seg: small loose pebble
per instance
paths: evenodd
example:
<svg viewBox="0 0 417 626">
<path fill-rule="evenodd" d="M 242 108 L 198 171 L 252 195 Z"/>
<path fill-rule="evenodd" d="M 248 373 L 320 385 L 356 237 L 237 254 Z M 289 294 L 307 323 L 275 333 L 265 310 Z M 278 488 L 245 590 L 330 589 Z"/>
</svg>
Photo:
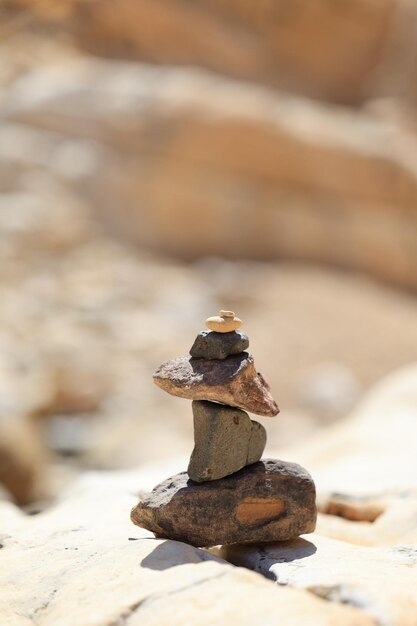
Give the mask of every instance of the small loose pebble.
<svg viewBox="0 0 417 626">
<path fill-rule="evenodd" d="M 220 311 L 219 316 L 215 316 L 207 318 L 206 323 L 207 328 L 213 331 L 221 333 L 225 333 L 234 331 L 241 327 L 243 321 L 236 317 L 233 311 Z"/>
</svg>

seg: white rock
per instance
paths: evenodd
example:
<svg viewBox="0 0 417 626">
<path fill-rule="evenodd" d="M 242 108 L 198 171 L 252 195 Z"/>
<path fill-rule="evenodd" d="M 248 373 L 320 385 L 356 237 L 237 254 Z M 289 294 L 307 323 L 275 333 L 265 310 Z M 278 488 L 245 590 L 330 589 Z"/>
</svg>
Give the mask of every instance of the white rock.
<svg viewBox="0 0 417 626">
<path fill-rule="evenodd" d="M 236 565 L 247 567 L 263 574 L 281 584 L 307 590 L 312 593 L 333 603 L 340 603 L 355 607 L 374 618 L 376 623 L 386 626 L 410 626 L 415 623 L 417 612 L 417 546 L 398 546 L 394 548 L 365 548 L 326 538 L 315 534 L 289 542 L 261 547 L 228 546 L 222 549 L 219 553 Z"/>
</svg>

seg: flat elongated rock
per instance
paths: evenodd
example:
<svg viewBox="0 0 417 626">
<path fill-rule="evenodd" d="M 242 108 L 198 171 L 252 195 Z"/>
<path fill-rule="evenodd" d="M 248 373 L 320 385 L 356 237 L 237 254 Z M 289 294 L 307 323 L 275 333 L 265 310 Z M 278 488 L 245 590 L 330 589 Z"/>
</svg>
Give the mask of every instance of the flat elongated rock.
<svg viewBox="0 0 417 626">
<path fill-rule="evenodd" d="M 249 464 L 257 461 L 261 458 L 266 442 L 266 432 L 263 426 L 257 422 L 251 420 L 245 412 L 239 409 L 225 406 L 206 401 L 194 401 L 192 406 L 194 418 L 194 438 L 195 444 L 188 468 L 188 475 L 194 481 L 199 482 L 220 479 L 239 470 Z"/>
<path fill-rule="evenodd" d="M 162 482 L 143 498 L 132 511 L 131 518 L 134 523 L 153 532 L 157 537 L 168 538 L 198 546 L 211 546 L 220 544 L 249 543 L 283 541 L 314 531 L 316 520 L 315 487 L 312 479 L 306 470 L 297 464 L 275 460 L 263 460 L 220 480 L 197 484 L 190 480 L 187 473 L 183 472 Z"/>
<path fill-rule="evenodd" d="M 180 357 L 163 363 L 154 374 L 154 380 L 155 384 L 172 395 L 193 400 L 209 400 L 240 408 L 249 412 L 265 416 L 274 416 L 280 411 L 270 392 L 268 385 L 260 373 L 256 372 L 253 357 L 246 352 L 236 355 L 232 355 L 221 361 L 215 360 L 198 359 L 191 357 Z"/>
<path fill-rule="evenodd" d="M 226 312 L 231 314 L 209 317 L 206 321 L 206 325 L 210 330 L 221 333 L 226 333 L 235 331 L 242 326 L 242 320 L 234 316 L 234 312 Z"/>
<path fill-rule="evenodd" d="M 246 350 L 249 346 L 249 341 L 248 337 L 244 332 L 236 331 L 225 333 L 221 333 L 205 330 L 198 334 L 190 351 L 190 355 L 195 358 L 214 359 L 225 359 L 228 355 L 238 354 Z"/>
</svg>

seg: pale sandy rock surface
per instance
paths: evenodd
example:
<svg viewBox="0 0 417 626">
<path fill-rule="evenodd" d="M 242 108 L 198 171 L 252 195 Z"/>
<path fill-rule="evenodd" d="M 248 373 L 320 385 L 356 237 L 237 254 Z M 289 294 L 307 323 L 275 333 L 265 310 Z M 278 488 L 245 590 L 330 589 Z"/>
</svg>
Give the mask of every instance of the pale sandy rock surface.
<svg viewBox="0 0 417 626">
<path fill-rule="evenodd" d="M 151 539 L 147 533 L 132 526 L 129 519 L 129 510 L 135 501 L 134 491 L 153 479 L 137 473 L 123 475 L 87 476 L 62 497 L 51 509 L 32 518 L 13 513 L 10 503 L 0 503 L 1 562 L 0 577 L 0 619 L 2 626 L 72 626 L 77 623 L 87 626 L 112 626 L 123 623 L 147 625 L 168 623 L 178 625 L 188 624 L 229 624 L 232 615 L 234 624 L 248 626 L 258 621 L 271 626 L 278 623 L 329 626 L 335 623 L 348 626 L 371 626 L 375 622 L 357 609 L 326 602 L 307 592 L 275 587 L 261 576 L 231 566 L 214 556 L 181 543 Z"/>
<path fill-rule="evenodd" d="M 331 602 L 338 602 L 359 608 L 363 613 L 372 616 L 377 624 L 388 626 L 411 626 L 416 623 L 417 607 L 417 545 L 398 546 L 387 548 L 365 548 L 334 540 L 315 534 L 304 539 L 300 538 L 291 542 L 260 547 L 227 546 L 219 552 L 237 565 L 248 567 L 269 577 L 279 584 L 304 589 Z"/>
<path fill-rule="evenodd" d="M 417 365 L 413 364 L 397 371 L 381 380 L 367 395 L 352 416 L 333 425 L 324 433 L 297 447 L 295 451 L 299 459 L 314 471 L 317 483 L 322 492 L 335 492 L 357 496 L 377 495 L 381 489 L 394 493 L 400 491 L 411 490 L 416 487 L 417 457 L 415 453 L 414 441 L 417 434 Z"/>
<path fill-rule="evenodd" d="M 323 514 L 319 518 L 317 531 L 328 536 L 366 545 L 394 545 L 399 542 L 406 544 L 417 541 L 416 513 L 417 509 L 417 460 L 414 443 L 417 433 L 417 366 L 414 364 L 400 370 L 382 380 L 367 396 L 352 416 L 331 427 L 305 444 L 285 453 L 285 458 L 295 458 L 309 468 L 317 484 L 319 507 Z"/>
</svg>

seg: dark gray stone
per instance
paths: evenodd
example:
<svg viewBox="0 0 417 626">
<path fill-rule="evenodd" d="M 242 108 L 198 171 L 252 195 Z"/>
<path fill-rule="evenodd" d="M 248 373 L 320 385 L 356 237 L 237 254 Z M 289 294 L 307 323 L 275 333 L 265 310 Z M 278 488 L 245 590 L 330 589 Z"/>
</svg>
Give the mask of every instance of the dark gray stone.
<svg viewBox="0 0 417 626">
<path fill-rule="evenodd" d="M 183 472 L 166 480 L 155 487 L 151 493 L 144 495 L 130 515 L 134 523 L 153 532 L 158 537 L 181 541 L 196 546 L 204 546 L 285 541 L 314 531 L 316 520 L 315 485 L 307 471 L 297 464 L 270 459 L 254 463 L 227 477 L 214 481 L 199 483 L 190 480 L 187 473 Z"/>
<path fill-rule="evenodd" d="M 190 351 L 190 355 L 195 358 L 216 359 L 224 360 L 227 356 L 240 353 L 246 350 L 249 346 L 249 340 L 247 335 L 239 331 L 235 331 L 226 333 L 220 333 L 212 331 L 204 330 L 198 334 Z"/>
<path fill-rule="evenodd" d="M 188 468 L 188 473 L 191 479 L 197 482 L 201 482 L 220 479 L 239 470 L 248 464 L 256 462 L 261 458 L 266 442 L 266 432 L 264 427 L 257 422 L 251 420 L 243 410 L 206 401 L 194 401 L 192 405 L 194 418 L 194 438 L 195 444 Z"/>
</svg>

